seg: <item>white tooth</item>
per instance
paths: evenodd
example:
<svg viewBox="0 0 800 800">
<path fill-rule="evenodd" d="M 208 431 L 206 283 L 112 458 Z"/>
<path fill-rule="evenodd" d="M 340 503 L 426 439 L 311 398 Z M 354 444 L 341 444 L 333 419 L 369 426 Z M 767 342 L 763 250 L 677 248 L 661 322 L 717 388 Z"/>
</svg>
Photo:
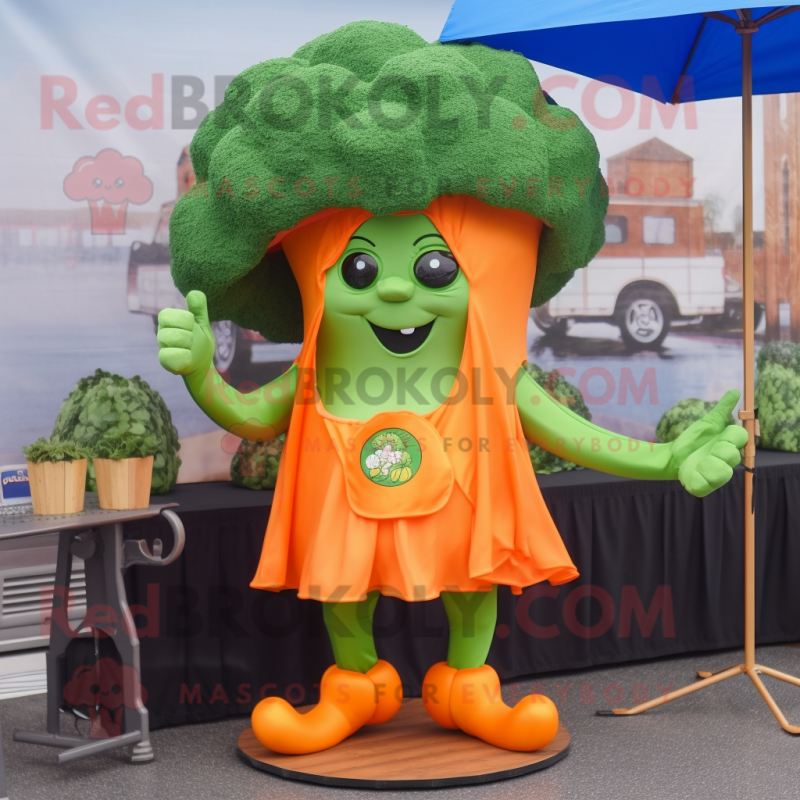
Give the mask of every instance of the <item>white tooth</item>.
<svg viewBox="0 0 800 800">
<path fill-rule="evenodd" d="M 409 335 L 414 333 L 415 329 L 414 327 L 411 328 L 401 329 L 401 333 L 405 335 Z"/>
</svg>

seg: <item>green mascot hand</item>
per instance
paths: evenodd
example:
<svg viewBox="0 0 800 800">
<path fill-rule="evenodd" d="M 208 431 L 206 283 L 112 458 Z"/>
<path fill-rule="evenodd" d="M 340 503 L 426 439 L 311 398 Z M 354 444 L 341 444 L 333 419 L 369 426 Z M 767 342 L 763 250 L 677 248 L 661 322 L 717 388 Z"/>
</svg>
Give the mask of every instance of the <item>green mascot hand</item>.
<svg viewBox="0 0 800 800">
<path fill-rule="evenodd" d="M 697 497 L 704 497 L 728 482 L 732 476 L 734 467 L 740 463 L 740 449 L 748 443 L 748 435 L 745 429 L 736 425 L 728 425 L 728 420 L 740 397 L 740 393 L 734 389 L 727 392 L 712 410 L 701 419 L 694 423 L 672 443 L 672 462 L 678 469 L 678 479 L 687 491 Z"/>
<path fill-rule="evenodd" d="M 188 311 L 177 309 L 164 309 L 159 313 L 157 338 L 160 349 L 159 358 L 161 365 L 171 373 L 186 376 L 201 371 L 206 371 L 212 365 L 215 346 L 214 336 L 210 326 L 205 293 L 195 290 L 187 295 Z"/>
<path fill-rule="evenodd" d="M 209 320 L 206 295 L 201 291 L 193 290 L 186 297 L 189 310 L 167 309 L 160 312 L 157 338 L 159 345 L 159 360 L 162 366 L 170 372 L 182 376 L 191 395 L 200 408 L 218 425 L 236 435 L 252 441 L 267 441 L 287 430 L 297 386 L 297 369 L 294 365 L 285 373 L 256 392 L 246 395 L 238 391 L 224 380 L 213 366 L 215 341 Z"/>
<path fill-rule="evenodd" d="M 726 424 L 741 395 L 735 390 L 729 391 L 707 415 L 693 424 L 672 443 L 642 442 L 605 430 L 585 420 L 551 397 L 525 370 L 521 368 L 516 389 L 516 400 L 522 426 L 527 439 L 549 451 L 583 466 L 627 478 L 654 480 L 679 480 L 686 490 L 694 496 L 703 497 L 722 486 L 732 477 L 733 469 L 740 461 L 740 449 L 748 442 L 748 434 L 742 427 Z"/>
</svg>

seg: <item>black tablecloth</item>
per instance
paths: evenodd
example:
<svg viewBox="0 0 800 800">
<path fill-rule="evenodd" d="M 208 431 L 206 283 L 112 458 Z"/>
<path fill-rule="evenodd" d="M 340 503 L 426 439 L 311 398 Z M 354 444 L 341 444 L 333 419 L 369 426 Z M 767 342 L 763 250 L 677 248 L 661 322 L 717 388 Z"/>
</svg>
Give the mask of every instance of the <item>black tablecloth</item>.
<svg viewBox="0 0 800 800">
<path fill-rule="evenodd" d="M 740 467 L 727 486 L 702 501 L 689 496 L 677 483 L 628 481 L 586 470 L 539 477 L 544 497 L 581 577 L 562 587 L 534 586 L 518 598 L 500 589 L 498 630 L 488 659 L 503 679 L 687 652 L 737 647 L 743 642 L 743 473 Z M 180 560 L 165 568 L 134 567 L 126 577 L 130 602 L 147 608 L 135 618 L 141 628 L 142 678 L 153 728 L 249 712 L 260 695 L 278 694 L 296 702 L 315 702 L 319 678 L 333 660 L 317 601 L 299 601 L 292 592 L 270 593 L 248 588 L 259 557 L 272 493 L 254 492 L 223 483 L 181 485 L 157 501 L 176 501 L 186 529 L 186 548 Z M 800 630 L 800 456 L 759 451 L 757 489 L 757 642 L 798 641 Z M 414 604 L 381 597 L 376 614 L 375 630 L 379 655 L 397 666 L 409 695 L 418 694 L 426 668 L 446 655 L 447 626 L 440 600 Z M 164 522 L 127 525 L 126 533 L 151 540 L 157 535 L 170 539 Z"/>
</svg>

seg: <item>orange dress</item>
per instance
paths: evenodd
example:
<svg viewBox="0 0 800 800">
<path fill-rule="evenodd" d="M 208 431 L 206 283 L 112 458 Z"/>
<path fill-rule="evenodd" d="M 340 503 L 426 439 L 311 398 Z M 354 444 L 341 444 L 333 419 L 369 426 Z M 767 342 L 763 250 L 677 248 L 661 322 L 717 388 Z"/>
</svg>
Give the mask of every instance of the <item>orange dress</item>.
<svg viewBox="0 0 800 800">
<path fill-rule="evenodd" d="M 467 196 L 444 196 L 436 199 L 424 212 L 441 233 L 468 280 L 470 289 L 466 338 L 458 379 L 445 403 L 424 416 L 405 411 L 380 413 L 367 422 L 335 418 L 321 406 L 314 379 L 316 340 L 324 304 L 325 272 L 337 261 L 351 235 L 371 215 L 362 209 L 345 209 L 312 218 L 282 237 L 282 244 L 301 291 L 304 315 L 304 345 L 296 362 L 300 368 L 297 394 L 284 449 L 260 563 L 251 587 L 270 590 L 297 589 L 299 597 L 327 601 L 359 601 L 372 590 L 414 601 L 435 598 L 443 591 L 487 590 L 494 584 L 509 585 L 513 591 L 546 580 L 559 585 L 579 576 L 545 505 L 532 469 L 513 394 L 517 373 L 526 356 L 526 331 L 542 222 L 522 212 L 495 208 Z M 384 430 L 400 430 L 411 452 L 384 474 L 363 456 L 384 442 L 376 437 Z"/>
</svg>

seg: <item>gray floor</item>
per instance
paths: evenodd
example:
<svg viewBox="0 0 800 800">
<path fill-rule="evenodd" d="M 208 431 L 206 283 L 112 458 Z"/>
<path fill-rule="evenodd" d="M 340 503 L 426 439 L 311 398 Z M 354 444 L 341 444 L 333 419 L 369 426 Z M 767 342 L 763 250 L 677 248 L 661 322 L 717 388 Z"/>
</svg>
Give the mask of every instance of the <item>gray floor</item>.
<svg viewBox="0 0 800 800">
<path fill-rule="evenodd" d="M 680 686 L 692 679 L 695 668 L 721 669 L 739 662 L 739 652 L 680 658 L 544 677 L 539 682 L 558 705 L 572 736 L 572 750 L 565 760 L 541 773 L 488 785 L 437 790 L 437 797 L 557 800 L 568 798 L 630 800 L 797 798 L 800 794 L 798 771 L 800 740 L 782 731 L 748 679 L 740 676 L 637 718 L 600 718 L 593 712 L 614 704 L 620 690 L 627 705 L 633 693 L 656 695 L 661 687 Z M 13 728 L 39 729 L 44 726 L 44 697 L 40 695 L 0 701 L 10 800 L 92 800 L 100 798 L 194 800 L 288 800 L 298 798 L 321 800 L 371 796 L 374 792 L 327 788 L 283 780 L 251 769 L 237 758 L 235 742 L 246 721 L 242 719 L 156 731 L 152 736 L 157 761 L 145 766 L 128 765 L 122 751 L 60 766 L 55 762 L 55 750 L 11 742 Z M 793 646 L 759 648 L 758 661 L 780 670 L 800 675 L 800 649 Z M 767 678 L 771 690 L 791 722 L 800 722 L 800 690 Z M 426 798 L 434 791 L 386 792 L 380 796 Z M 530 690 L 531 680 L 504 687 L 509 696 Z"/>
</svg>

